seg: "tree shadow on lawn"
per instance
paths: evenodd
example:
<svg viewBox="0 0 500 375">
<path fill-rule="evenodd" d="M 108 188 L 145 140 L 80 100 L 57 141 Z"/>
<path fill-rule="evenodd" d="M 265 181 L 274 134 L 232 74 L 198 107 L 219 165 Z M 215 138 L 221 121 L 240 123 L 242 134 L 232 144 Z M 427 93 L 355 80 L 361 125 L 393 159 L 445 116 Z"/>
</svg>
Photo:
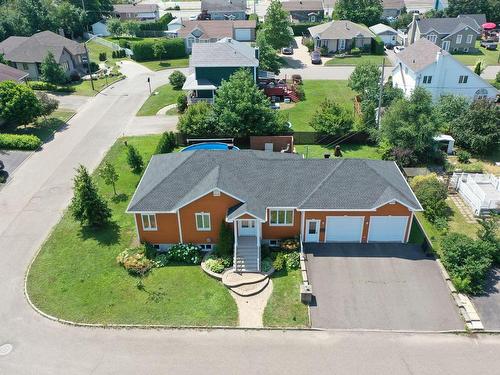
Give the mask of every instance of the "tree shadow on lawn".
<svg viewBox="0 0 500 375">
<path fill-rule="evenodd" d="M 61 132 L 67 129 L 68 126 L 67 123 L 62 120 L 55 118 L 48 118 L 44 119 L 38 119 L 33 123 L 25 126 L 21 126 L 13 127 L 6 130 L 21 135 L 34 135 L 41 139 L 43 143 L 47 143 L 53 140 L 56 132 Z"/>
<path fill-rule="evenodd" d="M 100 243 L 100 244 L 108 246 L 116 244 L 119 241 L 121 229 L 115 221 L 108 223 L 105 227 L 99 228 L 88 226 L 81 227 L 79 235 L 84 241 L 89 239 L 93 239 Z"/>
</svg>

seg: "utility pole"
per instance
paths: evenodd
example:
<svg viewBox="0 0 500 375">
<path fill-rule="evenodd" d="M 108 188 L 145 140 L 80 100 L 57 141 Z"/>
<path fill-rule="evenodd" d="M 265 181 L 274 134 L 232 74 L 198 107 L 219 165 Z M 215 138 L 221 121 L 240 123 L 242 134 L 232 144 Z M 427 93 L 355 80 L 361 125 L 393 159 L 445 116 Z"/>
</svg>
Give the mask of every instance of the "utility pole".
<svg viewBox="0 0 500 375">
<path fill-rule="evenodd" d="M 384 56 L 382 63 L 382 68 L 381 75 L 379 92 L 379 96 L 377 112 L 377 128 L 380 129 L 381 114 L 382 98 L 383 90 L 384 78 L 385 58 Z"/>
<path fill-rule="evenodd" d="M 85 50 L 87 59 L 87 65 L 90 76 L 90 79 L 92 90 L 95 91 L 92 74 L 91 69 L 90 60 L 87 45 L 87 41 L 83 43 L 84 45 Z"/>
<path fill-rule="evenodd" d="M 151 86 L 150 77 L 148 77 L 147 80 L 149 87 L 150 97 L 152 93 Z"/>
</svg>

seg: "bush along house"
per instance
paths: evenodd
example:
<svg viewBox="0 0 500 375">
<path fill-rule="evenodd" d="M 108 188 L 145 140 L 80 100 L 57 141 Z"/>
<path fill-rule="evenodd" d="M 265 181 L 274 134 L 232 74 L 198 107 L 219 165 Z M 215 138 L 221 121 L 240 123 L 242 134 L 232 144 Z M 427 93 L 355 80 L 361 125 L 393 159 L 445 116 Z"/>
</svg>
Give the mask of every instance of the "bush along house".
<svg viewBox="0 0 500 375">
<path fill-rule="evenodd" d="M 258 48 L 251 47 L 247 44 L 236 41 L 231 38 L 224 38 L 214 43 L 197 43 L 192 45 L 192 53 L 190 57 L 189 64 L 190 73 L 185 82 L 182 89 L 187 91 L 188 104 L 193 104 L 200 101 L 205 101 L 213 105 L 215 92 L 223 80 L 228 80 L 233 73 L 242 68 L 250 70 L 253 76 L 255 81 L 257 81 L 258 68 L 259 64 L 258 55 Z"/>
<path fill-rule="evenodd" d="M 194 243 L 208 250 L 217 244 L 222 224 L 229 226 L 234 234 L 235 272 L 260 271 L 261 244 L 276 246 L 284 239 L 296 237 L 302 242 L 351 242 L 356 243 L 379 242 L 393 242 L 404 243 L 408 241 L 414 213 L 423 209 L 395 163 L 390 161 L 355 159 L 304 159 L 296 154 L 276 153 L 253 150 L 232 150 L 228 151 L 198 150 L 153 156 L 127 208 L 127 212 L 134 216 L 140 242 L 153 244 L 160 249 L 167 249 L 176 243 Z"/>
</svg>

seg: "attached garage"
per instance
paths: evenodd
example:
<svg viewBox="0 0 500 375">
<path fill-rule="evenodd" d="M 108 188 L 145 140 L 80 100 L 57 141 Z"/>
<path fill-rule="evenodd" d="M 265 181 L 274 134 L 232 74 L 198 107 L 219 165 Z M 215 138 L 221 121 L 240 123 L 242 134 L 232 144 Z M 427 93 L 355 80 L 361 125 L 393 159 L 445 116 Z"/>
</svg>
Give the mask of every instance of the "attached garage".
<svg viewBox="0 0 500 375">
<path fill-rule="evenodd" d="M 252 39 L 252 29 L 235 29 L 235 39 L 238 41 L 251 41 Z"/>
<path fill-rule="evenodd" d="M 405 240 L 406 231 L 409 217 L 407 216 L 373 216 L 370 220 L 368 235 L 368 242 L 404 242 Z"/>
<path fill-rule="evenodd" d="M 327 217 L 326 219 L 325 242 L 354 242 L 358 243 L 361 242 L 364 221 L 364 217 L 360 216 L 338 216 L 334 217 Z"/>
</svg>

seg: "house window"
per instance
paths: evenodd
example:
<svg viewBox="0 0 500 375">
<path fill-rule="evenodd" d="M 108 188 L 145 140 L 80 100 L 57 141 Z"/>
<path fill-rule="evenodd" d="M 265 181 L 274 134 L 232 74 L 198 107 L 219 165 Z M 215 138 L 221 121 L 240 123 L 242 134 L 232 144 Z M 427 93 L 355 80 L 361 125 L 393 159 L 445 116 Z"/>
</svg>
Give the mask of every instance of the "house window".
<svg viewBox="0 0 500 375">
<path fill-rule="evenodd" d="M 456 39 L 456 43 L 459 44 L 462 42 L 462 35 L 460 34 L 458 35 L 457 35 Z"/>
<path fill-rule="evenodd" d="M 430 84 L 432 80 L 432 76 L 424 76 L 423 79 L 423 83 L 426 84 Z"/>
<path fill-rule="evenodd" d="M 473 40 L 473 35 L 467 35 L 466 43 L 469 44 L 471 44 Z"/>
<path fill-rule="evenodd" d="M 436 35 L 429 35 L 428 34 L 427 39 L 430 41 L 434 43 L 436 43 L 437 37 Z"/>
<path fill-rule="evenodd" d="M 142 225 L 144 230 L 146 231 L 150 231 L 157 230 L 157 226 L 155 214 L 143 214 L 141 215 L 142 219 Z"/>
<path fill-rule="evenodd" d="M 210 213 L 206 213 L 202 212 L 203 213 L 197 213 L 195 214 L 196 220 L 196 227 L 198 231 L 210 231 L 211 229 L 210 217 Z"/>
<path fill-rule="evenodd" d="M 214 245 L 210 244 L 200 244 L 202 245 L 198 245 L 202 251 L 211 251 L 213 247 L 212 246 Z"/>
<path fill-rule="evenodd" d="M 345 50 L 346 43 L 345 39 L 339 39 L 339 45 L 338 49 L 342 51 L 343 50 Z"/>
<path fill-rule="evenodd" d="M 459 78 L 459 82 L 457 83 L 462 84 L 466 84 L 468 80 L 468 76 L 466 75 L 460 75 Z"/>
<path fill-rule="evenodd" d="M 29 67 L 27 63 L 23 63 L 22 65 L 22 69 L 25 70 L 29 70 Z"/>
<path fill-rule="evenodd" d="M 278 240 L 269 240 L 269 246 L 272 247 L 278 247 L 280 243 L 280 241 Z"/>
<path fill-rule="evenodd" d="M 69 71 L 69 63 L 65 61 L 61 63 L 61 65 L 63 69 L 63 70 L 68 71 Z"/>
<path fill-rule="evenodd" d="M 270 225 L 279 226 L 292 226 L 293 224 L 293 210 L 291 209 L 271 209 L 270 212 Z"/>
</svg>

